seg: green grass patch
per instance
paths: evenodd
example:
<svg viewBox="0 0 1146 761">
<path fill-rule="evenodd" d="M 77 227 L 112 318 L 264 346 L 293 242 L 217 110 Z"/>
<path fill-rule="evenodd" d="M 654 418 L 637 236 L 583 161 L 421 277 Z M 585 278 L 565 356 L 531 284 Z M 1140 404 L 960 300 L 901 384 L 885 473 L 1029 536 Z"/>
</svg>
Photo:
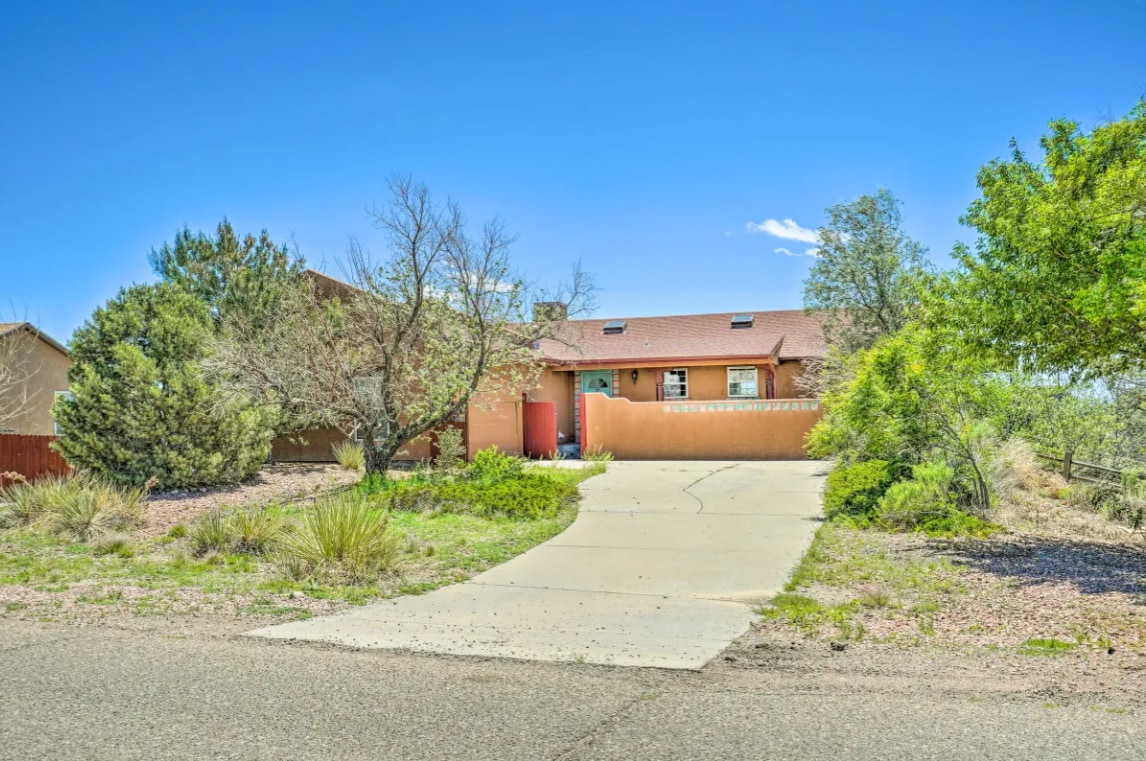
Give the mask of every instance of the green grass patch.
<svg viewBox="0 0 1146 761">
<path fill-rule="evenodd" d="M 821 526 L 808 550 L 795 569 L 782 594 L 760 609 L 763 619 L 788 623 L 807 636 L 818 637 L 826 632 L 843 639 L 861 639 L 864 635 L 863 616 L 876 616 L 915 619 L 915 628 L 922 637 L 934 636 L 933 617 L 948 604 L 953 604 L 966 589 L 960 578 L 965 569 L 945 558 L 928 558 L 899 551 L 888 540 L 888 535 L 875 529 L 859 529 L 835 520 Z M 843 602 L 823 603 L 812 595 Z"/>
<path fill-rule="evenodd" d="M 470 578 L 521 553 L 563 531 L 576 518 L 576 499 L 563 503 L 554 513 L 526 520 L 516 516 L 462 512 L 390 512 L 389 530 L 400 540 L 401 555 L 396 576 L 351 585 L 285 577 L 276 565 L 275 550 L 262 555 L 249 553 L 253 540 L 227 543 L 219 550 L 194 546 L 194 532 L 181 525 L 159 538 L 131 538 L 130 543 L 110 539 L 82 542 L 45 532 L 31 526 L 0 530 L 0 585 L 15 585 L 48 592 L 63 592 L 75 584 L 96 585 L 98 589 L 143 589 L 153 592 L 124 607 L 141 616 L 169 611 L 183 589 L 220 597 L 251 595 L 259 602 L 245 606 L 240 612 L 299 618 L 305 611 L 283 602 L 281 597 L 298 590 L 313 598 L 359 604 L 400 594 L 416 594 Z M 604 464 L 582 469 L 546 468 L 543 478 L 571 487 L 605 470 Z M 269 505 L 260 516 L 300 524 L 313 505 Z M 113 605 L 121 600 L 123 592 L 85 592 L 78 601 L 95 605 Z M 24 609 L 7 607 L 7 613 Z M 267 595 L 279 595 L 277 603 Z"/>
<path fill-rule="evenodd" d="M 1077 648 L 1077 644 L 1052 638 L 1033 638 L 1025 641 L 1019 646 L 1019 652 L 1024 655 L 1039 656 L 1050 656 L 1063 655 L 1072 652 Z"/>
</svg>

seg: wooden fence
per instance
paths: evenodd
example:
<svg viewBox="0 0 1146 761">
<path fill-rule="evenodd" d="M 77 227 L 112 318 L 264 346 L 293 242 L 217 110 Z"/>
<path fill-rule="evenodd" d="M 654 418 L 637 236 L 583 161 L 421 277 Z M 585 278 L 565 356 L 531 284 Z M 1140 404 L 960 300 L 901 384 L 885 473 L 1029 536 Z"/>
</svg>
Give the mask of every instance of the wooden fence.
<svg viewBox="0 0 1146 761">
<path fill-rule="evenodd" d="M 1066 450 L 1061 456 L 1042 453 L 1037 453 L 1038 457 L 1055 465 L 1055 469 L 1060 473 L 1067 482 L 1074 480 L 1103 484 L 1112 483 L 1122 484 L 1124 479 L 1124 471 L 1074 459 L 1073 450 Z M 1140 473 L 1136 475 L 1140 479 L 1146 479 L 1146 473 Z"/>
<path fill-rule="evenodd" d="M 70 468 L 61 456 L 49 447 L 51 442 L 55 440 L 55 436 L 0 434 L 0 486 L 4 486 L 11 480 L 4 477 L 3 473 L 16 473 L 31 481 L 45 475 L 63 475 L 69 472 Z"/>
</svg>

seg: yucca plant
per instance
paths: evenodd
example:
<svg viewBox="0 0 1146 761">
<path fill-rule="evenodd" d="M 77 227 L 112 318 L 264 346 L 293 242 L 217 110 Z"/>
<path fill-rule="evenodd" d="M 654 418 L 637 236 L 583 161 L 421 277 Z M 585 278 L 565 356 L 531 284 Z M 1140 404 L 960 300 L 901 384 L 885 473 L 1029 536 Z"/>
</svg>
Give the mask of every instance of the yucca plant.
<svg viewBox="0 0 1146 761">
<path fill-rule="evenodd" d="M 370 501 L 354 493 L 344 493 L 317 502 L 313 510 L 306 514 L 295 532 L 285 538 L 281 544 L 280 570 L 292 578 L 300 579 L 307 578 L 336 583 L 360 583 L 373 581 L 397 569 L 403 552 L 402 538 L 391 531 L 388 515 L 375 509 Z"/>
<path fill-rule="evenodd" d="M 201 556 L 211 552 L 227 552 L 232 545 L 233 537 L 231 530 L 231 524 L 226 515 L 221 510 L 213 510 L 199 516 L 190 529 L 189 534 L 191 550 L 194 555 Z"/>
<path fill-rule="evenodd" d="M 77 541 L 84 542 L 118 527 L 119 521 L 117 516 L 108 510 L 104 495 L 98 490 L 73 486 L 62 491 L 59 496 L 59 501 L 53 508 L 48 518 L 50 527 L 54 533 L 70 537 Z"/>
<path fill-rule="evenodd" d="M 229 536 L 232 551 L 249 554 L 263 554 L 276 547 L 285 534 L 285 524 L 282 518 L 265 510 L 250 510 L 235 513 L 230 517 Z"/>
<path fill-rule="evenodd" d="M 0 490 L 0 528 L 11 528 L 29 525 L 49 515 L 61 499 L 61 495 L 72 487 L 70 478 L 57 476 L 45 476 L 34 482 L 20 480 Z"/>
<path fill-rule="evenodd" d="M 363 448 L 361 444 L 354 441 L 349 440 L 337 443 L 332 446 L 332 451 L 341 468 L 347 470 L 359 470 L 365 467 L 365 456 Z"/>
</svg>

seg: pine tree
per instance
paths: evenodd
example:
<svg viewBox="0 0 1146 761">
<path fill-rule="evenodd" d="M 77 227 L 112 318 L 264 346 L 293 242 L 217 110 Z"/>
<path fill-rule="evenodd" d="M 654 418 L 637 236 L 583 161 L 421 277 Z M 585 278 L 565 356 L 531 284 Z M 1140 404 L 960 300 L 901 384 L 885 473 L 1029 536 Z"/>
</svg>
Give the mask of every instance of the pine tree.
<svg viewBox="0 0 1146 761">
<path fill-rule="evenodd" d="M 214 330 L 208 306 L 185 290 L 168 283 L 128 287 L 95 313 L 75 334 L 70 344 L 73 366 L 69 374 L 71 398 L 59 400 L 54 411 L 62 433 L 56 445 L 71 465 L 82 470 L 94 471 L 119 483 L 137 485 L 153 478 L 162 489 L 239 480 L 256 473 L 269 452 L 274 412 L 223 395 L 219 387 L 204 377 L 202 366 Z"/>
</svg>

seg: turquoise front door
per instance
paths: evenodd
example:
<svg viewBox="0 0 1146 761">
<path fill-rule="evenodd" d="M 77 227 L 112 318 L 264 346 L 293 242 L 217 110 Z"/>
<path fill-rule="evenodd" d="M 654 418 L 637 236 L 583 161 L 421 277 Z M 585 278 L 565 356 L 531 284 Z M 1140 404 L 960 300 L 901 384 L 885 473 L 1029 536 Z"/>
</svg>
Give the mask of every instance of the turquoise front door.
<svg viewBox="0 0 1146 761">
<path fill-rule="evenodd" d="M 588 393 L 597 392 L 612 396 L 612 371 L 583 371 L 581 375 L 582 393 Z"/>
</svg>

